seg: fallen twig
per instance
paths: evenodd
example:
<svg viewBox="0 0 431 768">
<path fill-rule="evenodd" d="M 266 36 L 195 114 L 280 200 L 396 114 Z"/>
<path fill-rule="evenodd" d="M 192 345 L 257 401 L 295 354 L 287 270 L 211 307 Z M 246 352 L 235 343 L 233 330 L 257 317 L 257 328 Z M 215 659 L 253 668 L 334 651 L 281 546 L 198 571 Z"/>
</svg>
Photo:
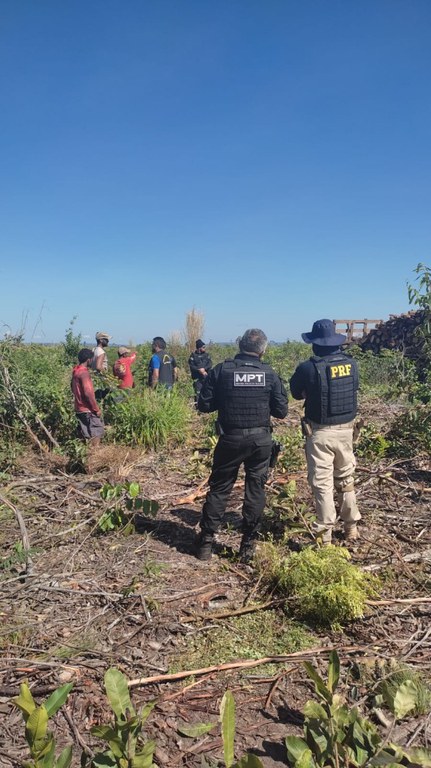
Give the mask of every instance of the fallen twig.
<svg viewBox="0 0 431 768">
<path fill-rule="evenodd" d="M 335 648 L 335 646 L 325 646 L 280 656 L 270 656 L 249 660 L 241 660 L 203 668 L 188 670 L 176 673 L 166 674 L 134 679 L 128 681 L 129 688 L 138 686 L 166 682 L 170 682 L 183 679 L 190 676 L 197 676 L 237 669 L 243 669 L 252 668 L 263 664 L 274 663 L 282 663 L 294 659 L 300 660 L 315 655 L 319 655 L 329 653 L 334 650 L 341 651 L 346 654 L 350 653 L 363 652 L 367 651 L 367 646 L 348 646 L 340 648 Z"/>
<path fill-rule="evenodd" d="M 259 611 L 260 610 L 264 610 L 268 608 L 273 607 L 281 602 L 285 602 L 290 598 L 281 598 L 279 599 L 271 600 L 264 603 L 243 607 L 239 609 L 217 613 L 201 614 L 196 614 L 193 616 L 186 619 L 186 623 L 198 621 L 204 619 L 208 619 L 210 620 L 227 618 Z"/>
<path fill-rule="evenodd" d="M 396 598 L 385 600 L 367 600 L 365 604 L 373 606 L 378 606 L 396 604 L 410 604 L 431 603 L 431 597 L 425 597 L 421 598 L 412 598 L 408 599 Z"/>
<path fill-rule="evenodd" d="M 20 529 L 22 542 L 25 555 L 25 562 L 26 574 L 30 577 L 33 573 L 33 562 L 30 553 L 30 542 L 23 516 L 16 506 L 10 502 L 7 498 L 0 494 L 0 502 L 11 510 L 14 514 Z"/>
</svg>

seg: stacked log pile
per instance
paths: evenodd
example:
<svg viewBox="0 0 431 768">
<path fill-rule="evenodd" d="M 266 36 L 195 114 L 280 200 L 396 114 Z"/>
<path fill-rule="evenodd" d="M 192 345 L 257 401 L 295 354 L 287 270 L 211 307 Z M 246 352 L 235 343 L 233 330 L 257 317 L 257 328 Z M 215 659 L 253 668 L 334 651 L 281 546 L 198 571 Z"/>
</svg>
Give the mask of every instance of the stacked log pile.
<svg viewBox="0 0 431 768">
<path fill-rule="evenodd" d="M 380 323 L 373 329 L 359 342 L 361 347 L 364 351 L 370 350 L 374 353 L 378 353 L 383 349 L 394 349 L 403 351 L 407 357 L 417 360 L 421 358 L 423 343 L 420 334 L 416 333 L 419 327 L 424 321 L 424 310 L 418 310 L 398 315 L 391 315 L 388 321 Z"/>
</svg>

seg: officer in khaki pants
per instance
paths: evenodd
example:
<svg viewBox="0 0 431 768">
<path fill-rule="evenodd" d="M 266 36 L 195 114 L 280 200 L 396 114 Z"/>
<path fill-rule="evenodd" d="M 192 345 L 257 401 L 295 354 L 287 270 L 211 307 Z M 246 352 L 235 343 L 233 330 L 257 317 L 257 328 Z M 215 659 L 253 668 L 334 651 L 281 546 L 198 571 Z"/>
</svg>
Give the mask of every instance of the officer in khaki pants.
<svg viewBox="0 0 431 768">
<path fill-rule="evenodd" d="M 311 333 L 302 333 L 304 342 L 312 344 L 313 356 L 298 366 L 290 381 L 291 394 L 296 400 L 305 399 L 305 417 L 302 421 L 306 440 L 306 454 L 309 480 L 315 500 L 317 520 L 314 526 L 315 532 L 325 544 L 331 543 L 332 530 L 336 520 L 336 510 L 334 500 L 334 485 L 337 492 L 340 516 L 343 522 L 346 542 L 354 542 L 358 537 L 357 522 L 361 516 L 358 510 L 354 488 L 354 470 L 356 463 L 353 451 L 353 426 L 357 411 L 358 370 L 356 360 L 340 351 L 340 345 L 347 339 L 344 335 L 336 333 L 333 321 L 325 318 L 314 322 Z"/>
</svg>

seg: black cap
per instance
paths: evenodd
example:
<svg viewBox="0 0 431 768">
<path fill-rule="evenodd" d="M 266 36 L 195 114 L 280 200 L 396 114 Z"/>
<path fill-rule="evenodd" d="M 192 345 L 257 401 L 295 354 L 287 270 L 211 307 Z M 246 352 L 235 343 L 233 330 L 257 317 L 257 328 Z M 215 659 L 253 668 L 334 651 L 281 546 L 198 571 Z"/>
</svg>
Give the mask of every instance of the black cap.
<svg viewBox="0 0 431 768">
<path fill-rule="evenodd" d="M 346 341 L 346 336 L 342 334 L 337 334 L 335 330 L 335 326 L 333 321 L 329 319 L 322 319 L 314 322 L 311 333 L 301 333 L 304 342 L 313 344 L 324 347 L 335 346 L 339 346 Z"/>
<path fill-rule="evenodd" d="M 196 342 L 196 349 L 198 349 L 206 346 L 205 342 L 201 339 L 197 339 Z"/>
</svg>

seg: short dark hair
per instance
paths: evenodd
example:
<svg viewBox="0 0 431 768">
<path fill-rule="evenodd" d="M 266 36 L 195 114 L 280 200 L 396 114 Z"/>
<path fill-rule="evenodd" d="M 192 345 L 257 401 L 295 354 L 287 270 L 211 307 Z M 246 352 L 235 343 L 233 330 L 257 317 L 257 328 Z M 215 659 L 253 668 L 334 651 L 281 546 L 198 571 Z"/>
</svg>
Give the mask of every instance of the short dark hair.
<svg viewBox="0 0 431 768">
<path fill-rule="evenodd" d="M 154 337 L 153 340 L 152 344 L 160 348 L 161 349 L 166 349 L 166 343 L 163 337 Z"/>
<path fill-rule="evenodd" d="M 90 359 L 93 358 L 94 354 L 92 350 L 87 348 L 83 348 L 79 351 L 78 356 L 78 360 L 80 364 L 84 363 Z"/>
<path fill-rule="evenodd" d="M 267 337 L 263 331 L 259 329 L 253 328 L 245 331 L 239 342 L 239 347 L 241 352 L 258 354 L 259 356 L 265 352 L 267 345 Z"/>
</svg>

